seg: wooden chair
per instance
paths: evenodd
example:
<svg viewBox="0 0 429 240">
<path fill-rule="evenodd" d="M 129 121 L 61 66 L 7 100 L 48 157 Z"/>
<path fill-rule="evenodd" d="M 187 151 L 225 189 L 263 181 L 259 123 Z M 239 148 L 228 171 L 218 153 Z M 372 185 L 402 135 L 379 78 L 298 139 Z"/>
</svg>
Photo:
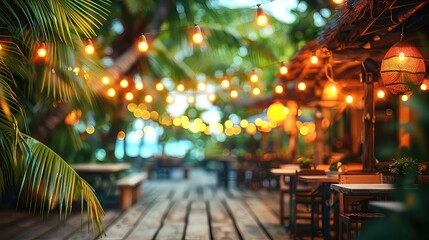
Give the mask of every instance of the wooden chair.
<svg viewBox="0 0 429 240">
<path fill-rule="evenodd" d="M 282 176 L 279 181 L 280 191 L 280 217 L 280 221 L 282 225 L 284 225 L 284 221 L 286 218 L 284 214 L 284 213 L 285 205 L 284 207 L 285 202 L 285 198 L 286 194 L 289 194 L 291 186 L 290 185 L 290 177 L 288 176 Z M 279 166 L 281 167 L 280 168 L 287 169 L 296 170 L 294 171 L 299 171 L 300 168 L 298 164 L 283 164 Z"/>
<path fill-rule="evenodd" d="M 384 215 L 378 213 L 374 213 L 366 211 L 366 204 L 369 200 L 373 200 L 374 196 L 346 196 L 339 192 L 339 233 L 340 239 L 343 239 L 343 223 L 346 224 L 347 235 L 347 239 L 351 239 L 351 226 L 353 222 L 356 226 L 356 233 L 360 232 L 359 231 L 359 225 L 368 220 L 376 218 L 384 217 Z M 378 184 L 382 183 L 383 178 L 382 174 L 340 174 L 339 184 Z"/>
<path fill-rule="evenodd" d="M 310 224 L 309 224 L 313 237 L 316 230 L 316 225 L 322 203 L 321 192 L 319 189 L 319 184 L 304 184 L 298 180 L 299 176 L 307 176 L 322 175 L 326 175 L 324 170 L 311 169 L 305 169 L 297 172 L 296 177 L 297 181 L 295 181 L 295 191 L 294 212 L 293 233 L 297 235 L 297 220 L 302 219 L 310 220 Z M 307 213 L 298 214 L 298 205 L 304 205 L 307 209 Z M 308 218 L 308 209 L 310 213 L 310 218 Z M 316 215 L 316 220 L 314 219 Z"/>
</svg>

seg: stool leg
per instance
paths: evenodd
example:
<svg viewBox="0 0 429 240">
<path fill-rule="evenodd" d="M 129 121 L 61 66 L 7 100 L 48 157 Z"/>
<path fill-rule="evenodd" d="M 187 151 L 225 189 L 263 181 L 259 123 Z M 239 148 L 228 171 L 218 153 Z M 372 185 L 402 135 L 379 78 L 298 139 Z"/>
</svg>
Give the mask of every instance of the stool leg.
<svg viewBox="0 0 429 240">
<path fill-rule="evenodd" d="M 280 221 L 281 225 L 284 225 L 284 197 L 285 193 L 282 191 L 280 191 Z"/>
</svg>

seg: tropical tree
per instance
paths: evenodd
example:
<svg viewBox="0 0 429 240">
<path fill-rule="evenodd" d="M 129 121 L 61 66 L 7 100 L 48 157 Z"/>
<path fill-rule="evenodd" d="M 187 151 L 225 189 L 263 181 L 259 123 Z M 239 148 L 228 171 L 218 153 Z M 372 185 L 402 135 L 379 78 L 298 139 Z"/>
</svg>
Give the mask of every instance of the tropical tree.
<svg viewBox="0 0 429 240">
<path fill-rule="evenodd" d="M 0 140 L 0 194 L 4 194 L 5 187 L 18 185 L 20 196 L 27 196 L 26 206 L 35 212 L 48 213 L 55 207 L 59 207 L 60 217 L 71 212 L 73 200 L 82 199 L 82 209 L 86 208 L 89 217 L 99 232 L 103 231 L 102 219 L 104 212 L 92 189 L 64 160 L 45 145 L 29 135 L 29 124 L 37 123 L 37 112 L 66 105 L 71 109 L 78 106 L 84 109 L 97 104 L 97 98 L 89 87 L 97 77 L 100 66 L 89 58 L 81 57 L 85 45 L 81 38 L 90 39 L 96 35 L 95 29 L 99 27 L 108 14 L 108 0 L 93 1 L 77 0 L 44 1 L 28 0 L 7 1 L 1 0 L 2 8 L 0 12 Z M 41 131 L 50 124 L 35 127 L 34 132 Z M 46 56 L 36 54 L 38 48 L 43 50 Z M 56 124 L 58 119 L 50 118 L 51 124 Z"/>
</svg>

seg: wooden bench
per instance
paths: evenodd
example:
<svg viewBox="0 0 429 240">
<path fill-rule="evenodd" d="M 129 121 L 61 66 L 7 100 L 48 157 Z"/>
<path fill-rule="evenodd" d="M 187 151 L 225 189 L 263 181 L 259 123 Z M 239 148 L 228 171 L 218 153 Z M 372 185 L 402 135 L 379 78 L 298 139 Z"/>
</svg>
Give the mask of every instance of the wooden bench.
<svg viewBox="0 0 429 240">
<path fill-rule="evenodd" d="M 137 202 L 140 200 L 141 196 L 141 185 L 142 183 L 147 177 L 146 173 L 133 173 L 117 181 L 117 186 L 119 187 L 120 193 L 120 207 L 121 209 L 125 209 L 129 208 L 132 204 Z"/>
</svg>

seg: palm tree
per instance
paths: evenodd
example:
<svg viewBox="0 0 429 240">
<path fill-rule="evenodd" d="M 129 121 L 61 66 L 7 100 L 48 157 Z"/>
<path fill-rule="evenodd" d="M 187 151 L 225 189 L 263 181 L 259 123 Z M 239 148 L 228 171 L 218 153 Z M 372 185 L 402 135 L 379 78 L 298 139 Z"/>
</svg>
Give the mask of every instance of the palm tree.
<svg viewBox="0 0 429 240">
<path fill-rule="evenodd" d="M 0 152 L 0 194 L 4 194 L 5 187 L 19 185 L 20 196 L 27 195 L 26 206 L 31 210 L 47 214 L 55 207 L 59 207 L 60 217 L 71 213 L 73 200 L 82 199 L 82 210 L 86 209 L 89 218 L 99 232 L 104 231 L 102 220 L 104 212 L 91 187 L 59 156 L 44 144 L 29 136 L 28 122 L 35 122 L 34 113 L 43 109 L 61 106 L 66 102 L 74 106 L 93 106 L 98 98 L 89 90 L 91 82 L 97 78 L 100 67 L 92 60 L 79 56 L 84 47 L 81 37 L 92 38 L 95 34 L 95 29 L 101 27 L 101 22 L 108 14 L 107 8 L 109 1 L 105 0 L 94 1 L 78 0 L 45 1 L 27 0 L 10 1 L 3 0 L 0 15 Z M 43 58 L 36 55 L 35 50 L 42 42 L 46 47 L 47 55 Z M 85 71 L 91 68 L 91 74 Z"/>
</svg>

